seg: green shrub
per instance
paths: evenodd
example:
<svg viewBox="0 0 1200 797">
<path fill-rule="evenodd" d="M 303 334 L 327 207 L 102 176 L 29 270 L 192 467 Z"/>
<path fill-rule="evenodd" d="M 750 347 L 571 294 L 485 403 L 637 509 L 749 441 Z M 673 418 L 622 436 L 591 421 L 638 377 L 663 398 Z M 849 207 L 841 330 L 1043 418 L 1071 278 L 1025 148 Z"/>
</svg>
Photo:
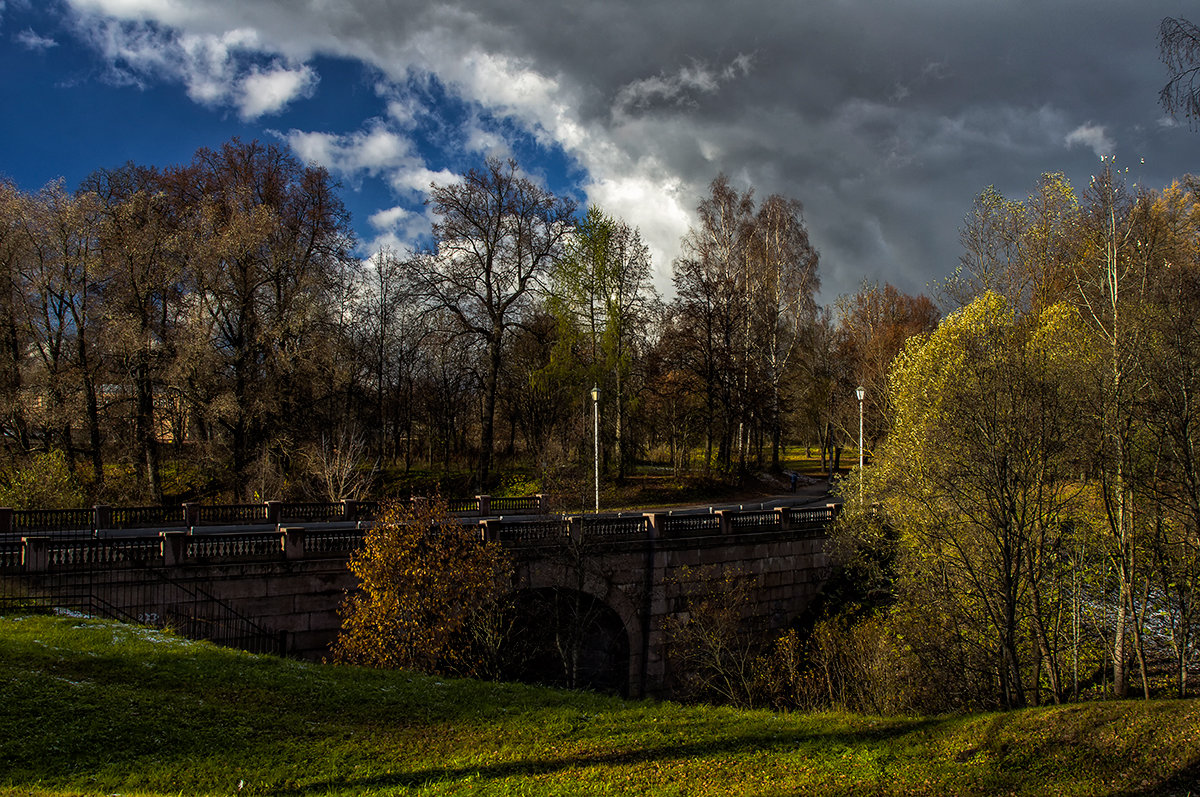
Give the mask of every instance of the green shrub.
<svg viewBox="0 0 1200 797">
<path fill-rule="evenodd" d="M 60 450 L 35 454 L 25 466 L 12 468 L 0 477 L 0 505 L 16 509 L 58 509 L 83 507 L 87 505 L 86 495 Z"/>
</svg>

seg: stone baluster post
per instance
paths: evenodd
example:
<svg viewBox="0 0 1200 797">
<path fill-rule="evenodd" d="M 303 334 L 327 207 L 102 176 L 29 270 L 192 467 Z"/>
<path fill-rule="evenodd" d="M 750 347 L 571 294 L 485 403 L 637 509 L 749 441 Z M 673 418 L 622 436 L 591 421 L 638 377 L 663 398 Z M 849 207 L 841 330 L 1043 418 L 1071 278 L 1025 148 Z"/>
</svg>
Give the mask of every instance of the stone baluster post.
<svg viewBox="0 0 1200 797">
<path fill-rule="evenodd" d="M 107 505 L 95 505 L 93 509 L 93 528 L 96 530 L 109 529 L 113 528 L 112 519 L 112 507 Z"/>
<path fill-rule="evenodd" d="M 304 527 L 289 527 L 281 529 L 282 545 L 285 560 L 299 560 L 305 558 L 305 541 L 306 531 Z"/>
<path fill-rule="evenodd" d="M 44 572 L 49 569 L 49 537 L 40 536 L 36 537 L 22 537 L 22 552 L 21 563 L 25 572 Z"/>
<path fill-rule="evenodd" d="M 667 515 L 667 513 L 642 513 L 646 519 L 648 536 L 651 540 L 661 538 Z"/>
<path fill-rule="evenodd" d="M 481 519 L 480 524 L 483 528 L 484 540 L 491 542 L 498 542 L 499 540 L 501 523 L 494 519 Z"/>
<path fill-rule="evenodd" d="M 577 546 L 582 544 L 584 536 L 584 520 L 582 516 L 570 516 L 565 518 L 568 527 L 567 532 L 572 544 Z"/>
<path fill-rule="evenodd" d="M 791 507 L 776 507 L 774 511 L 776 515 L 776 522 L 780 531 L 785 532 L 790 531 L 790 520 L 791 516 L 790 511 Z"/>
<path fill-rule="evenodd" d="M 184 563 L 187 557 L 188 532 L 178 531 L 160 532 L 163 565 L 168 567 L 177 566 Z"/>
</svg>

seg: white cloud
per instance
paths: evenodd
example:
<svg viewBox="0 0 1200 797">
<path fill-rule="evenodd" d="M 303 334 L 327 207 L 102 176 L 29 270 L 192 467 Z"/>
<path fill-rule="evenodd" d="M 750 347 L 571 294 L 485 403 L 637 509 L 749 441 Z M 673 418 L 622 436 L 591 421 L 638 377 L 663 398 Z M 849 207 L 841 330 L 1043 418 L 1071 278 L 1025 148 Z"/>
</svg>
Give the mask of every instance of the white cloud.
<svg viewBox="0 0 1200 797">
<path fill-rule="evenodd" d="M 586 187 L 589 202 L 598 205 L 611 215 L 634 221 L 649 249 L 655 269 L 654 280 L 656 288 L 663 293 L 673 292 L 670 265 L 678 249 L 679 241 L 686 233 L 693 219 L 692 207 L 698 199 L 687 186 L 660 166 L 646 163 L 641 165 L 641 172 L 592 180 Z"/>
<path fill-rule="evenodd" d="M 302 159 L 319 164 L 348 177 L 364 174 L 379 175 L 389 170 L 399 168 L 419 159 L 410 140 L 390 130 L 378 120 L 373 120 L 362 130 L 342 135 L 292 130 L 285 135 L 286 140 Z"/>
<path fill-rule="evenodd" d="M 14 37 L 17 42 L 27 49 L 35 51 L 44 51 L 58 45 L 54 39 L 41 36 L 28 28 L 19 33 Z M 0 12 L 3 12 L 3 5 L 0 3 Z"/>
<path fill-rule="evenodd" d="M 293 69 L 276 64 L 271 69 L 264 71 L 256 67 L 251 68 L 250 73 L 240 80 L 236 90 L 236 102 L 241 118 L 248 120 L 279 112 L 295 99 L 310 96 L 317 83 L 317 75 L 308 65 Z"/>
<path fill-rule="evenodd" d="M 383 178 L 398 195 L 409 197 L 423 197 L 428 193 L 431 183 L 446 184 L 458 182 L 459 176 L 445 169 L 437 170 L 430 169 L 408 138 L 390 129 L 381 120 L 371 120 L 364 129 L 349 134 L 339 135 L 317 132 L 292 130 L 282 136 L 302 160 L 318 164 L 353 181 L 364 175 Z"/>
<path fill-rule="evenodd" d="M 140 20 L 129 21 L 85 14 L 76 21 L 83 34 L 110 64 L 110 77 L 118 82 L 143 85 L 156 80 L 174 80 L 182 84 L 192 101 L 211 107 L 233 106 L 244 121 L 280 112 L 296 99 L 310 96 L 318 81 L 316 73 L 308 65 L 287 63 L 273 56 L 265 66 L 260 60 L 274 55 L 255 29 L 235 26 L 218 34 L 182 32 Z M 147 1 L 131 5 L 135 10 L 158 5 Z"/>
<path fill-rule="evenodd" d="M 403 207 L 398 206 L 382 210 L 371 215 L 368 220 L 372 227 L 378 230 L 387 231 L 395 229 L 400 222 L 412 216 L 412 212 Z"/>
<path fill-rule="evenodd" d="M 1110 139 L 1104 126 L 1087 123 L 1076 128 L 1065 136 L 1065 142 L 1068 147 L 1079 145 L 1092 149 L 1098 158 L 1103 158 L 1113 154 L 1116 144 Z"/>
</svg>

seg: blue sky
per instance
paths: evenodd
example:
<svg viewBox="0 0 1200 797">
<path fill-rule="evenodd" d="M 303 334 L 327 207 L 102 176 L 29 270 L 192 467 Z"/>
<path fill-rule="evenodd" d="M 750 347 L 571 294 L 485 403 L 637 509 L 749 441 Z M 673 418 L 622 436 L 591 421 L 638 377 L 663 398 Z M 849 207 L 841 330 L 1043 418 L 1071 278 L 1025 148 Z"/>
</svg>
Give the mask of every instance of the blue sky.
<svg viewBox="0 0 1200 797">
<path fill-rule="evenodd" d="M 800 199 L 820 260 L 826 302 L 866 280 L 886 280 L 914 293 L 954 271 L 959 253 L 958 230 L 973 198 L 989 185 L 1020 198 L 1044 171 L 1064 171 L 1081 192 L 1104 154 L 1130 166 L 1130 181 L 1156 188 L 1197 168 L 1200 135 L 1165 118 L 1156 98 L 1167 76 L 1157 54 L 1157 24 L 1180 9 L 1160 2 L 964 3 L 960 0 L 676 2 L 618 0 L 555 10 L 540 0 L 426 3 L 400 0 L 0 0 L 0 173 L 29 192 L 60 176 L 72 187 L 93 170 L 127 162 L 161 166 L 188 162 L 198 146 L 216 147 L 233 137 L 286 142 L 305 160 L 323 164 L 341 181 L 363 248 L 413 245 L 429 228 L 423 201 L 430 181 L 445 182 L 491 155 L 513 156 L 535 179 L 637 225 L 652 249 L 659 289 L 669 291 L 671 260 L 709 182 L 722 171 L 736 184 Z"/>
</svg>

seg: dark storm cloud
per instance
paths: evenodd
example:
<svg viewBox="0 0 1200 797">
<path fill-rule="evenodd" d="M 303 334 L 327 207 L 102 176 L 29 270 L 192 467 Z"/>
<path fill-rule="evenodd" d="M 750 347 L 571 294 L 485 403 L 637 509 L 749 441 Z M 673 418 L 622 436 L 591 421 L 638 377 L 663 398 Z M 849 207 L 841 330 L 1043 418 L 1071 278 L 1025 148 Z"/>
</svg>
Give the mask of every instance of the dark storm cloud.
<svg viewBox="0 0 1200 797">
<path fill-rule="evenodd" d="M 187 3 L 158 0 L 75 0 L 74 7 L 98 18 L 153 19 L 184 34 L 224 37 L 234 30 L 254 30 L 258 46 L 298 63 L 319 52 L 362 59 L 395 81 L 426 70 L 470 101 L 518 123 L 560 147 L 587 172 L 582 191 L 642 228 L 659 259 L 660 287 L 692 208 L 718 171 L 764 195 L 778 191 L 803 201 L 813 241 L 821 248 L 825 299 L 852 289 L 864 278 L 887 280 L 913 292 L 951 272 L 958 261 L 958 228 L 974 196 L 990 184 L 1013 196 L 1023 196 L 1044 171 L 1064 171 L 1081 190 L 1105 153 L 1138 167 L 1130 177 L 1155 188 L 1192 169 L 1198 134 L 1164 124 L 1156 95 L 1167 77 L 1157 54 L 1157 25 L 1179 9 L 1159 2 L 867 2 L 863 0 L 784 2 L 593 3 L 555 10 L 539 0 L 438 4 L 351 0 L 297 7 L 282 0 L 197 0 Z"/>
</svg>

